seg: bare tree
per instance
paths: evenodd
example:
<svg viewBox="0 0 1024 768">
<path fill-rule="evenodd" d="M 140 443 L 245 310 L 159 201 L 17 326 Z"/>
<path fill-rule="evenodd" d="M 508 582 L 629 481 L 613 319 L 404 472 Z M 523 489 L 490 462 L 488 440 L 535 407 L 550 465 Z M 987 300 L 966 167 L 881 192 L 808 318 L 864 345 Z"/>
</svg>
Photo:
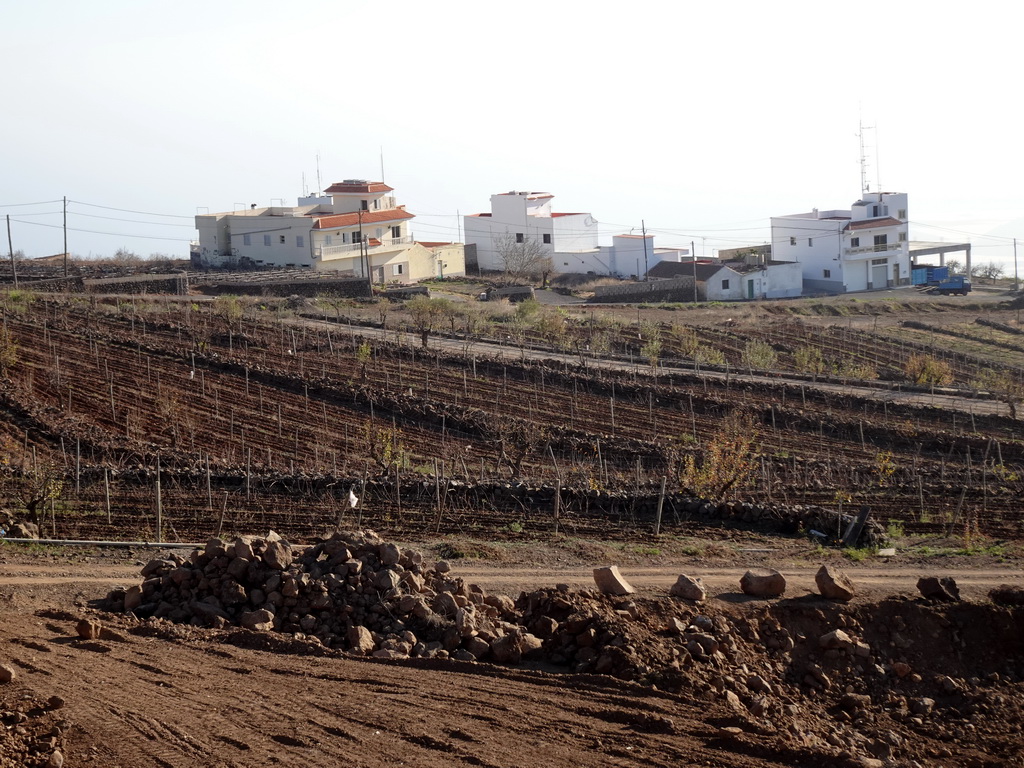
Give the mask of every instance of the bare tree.
<svg viewBox="0 0 1024 768">
<path fill-rule="evenodd" d="M 495 248 L 504 266 L 505 273 L 511 281 L 518 281 L 539 277 L 545 286 L 550 273 L 554 270 L 554 265 L 549 253 L 539 241 L 532 237 L 507 232 L 495 240 Z"/>
<path fill-rule="evenodd" d="M 990 262 L 980 266 L 980 275 L 993 283 L 1004 275 L 1004 266 L 995 262 Z"/>
</svg>

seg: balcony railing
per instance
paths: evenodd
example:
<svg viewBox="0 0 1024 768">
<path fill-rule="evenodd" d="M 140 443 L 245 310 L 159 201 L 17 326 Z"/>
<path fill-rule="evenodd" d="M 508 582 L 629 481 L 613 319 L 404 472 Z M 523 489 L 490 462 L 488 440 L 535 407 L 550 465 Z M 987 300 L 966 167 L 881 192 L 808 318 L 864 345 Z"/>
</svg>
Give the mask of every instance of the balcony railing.
<svg viewBox="0 0 1024 768">
<path fill-rule="evenodd" d="M 360 254 L 360 242 L 340 245 L 325 245 L 318 248 L 317 257 L 323 259 L 323 258 L 343 256 L 349 254 Z M 401 237 L 391 237 L 381 238 L 380 243 L 370 244 L 371 238 L 367 238 L 367 249 L 371 254 L 381 249 L 390 248 L 400 245 L 410 244 L 414 241 L 410 235 Z"/>
<path fill-rule="evenodd" d="M 872 245 L 855 248 L 844 248 L 844 255 L 849 256 L 863 254 L 878 253 L 901 250 L 903 243 L 888 243 L 890 244 Z"/>
</svg>

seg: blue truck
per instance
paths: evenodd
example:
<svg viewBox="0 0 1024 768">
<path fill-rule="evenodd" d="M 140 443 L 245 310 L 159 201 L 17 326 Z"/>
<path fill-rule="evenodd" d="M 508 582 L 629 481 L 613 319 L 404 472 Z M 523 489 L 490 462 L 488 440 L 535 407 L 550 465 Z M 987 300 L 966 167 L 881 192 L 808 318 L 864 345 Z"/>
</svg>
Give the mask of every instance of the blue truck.
<svg viewBox="0 0 1024 768">
<path fill-rule="evenodd" d="M 971 283 L 962 275 L 955 275 L 939 282 L 927 291 L 929 294 L 950 295 L 962 295 L 966 296 L 972 289 Z"/>
<path fill-rule="evenodd" d="M 911 271 L 911 284 L 915 286 L 935 286 L 942 282 L 949 279 L 949 268 L 945 266 L 924 265 L 920 266 L 914 266 Z"/>
</svg>

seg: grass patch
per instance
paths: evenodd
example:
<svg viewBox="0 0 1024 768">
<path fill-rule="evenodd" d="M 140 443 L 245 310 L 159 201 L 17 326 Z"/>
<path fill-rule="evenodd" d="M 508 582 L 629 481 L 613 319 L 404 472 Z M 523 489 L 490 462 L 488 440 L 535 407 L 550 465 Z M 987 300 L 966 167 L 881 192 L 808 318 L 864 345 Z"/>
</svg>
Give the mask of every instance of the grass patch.
<svg viewBox="0 0 1024 768">
<path fill-rule="evenodd" d="M 878 551 L 874 548 L 855 548 L 849 547 L 841 550 L 844 557 L 845 557 L 853 562 L 862 562 L 873 556 Z"/>
</svg>

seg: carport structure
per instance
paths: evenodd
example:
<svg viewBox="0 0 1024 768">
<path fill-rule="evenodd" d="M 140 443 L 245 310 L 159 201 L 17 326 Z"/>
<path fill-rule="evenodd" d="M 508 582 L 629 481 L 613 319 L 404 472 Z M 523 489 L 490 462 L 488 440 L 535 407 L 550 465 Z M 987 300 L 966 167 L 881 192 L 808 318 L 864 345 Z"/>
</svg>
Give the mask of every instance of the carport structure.
<svg viewBox="0 0 1024 768">
<path fill-rule="evenodd" d="M 965 274 L 971 275 L 971 243 L 963 243 L 933 242 L 921 241 L 912 241 L 908 244 L 912 267 L 917 266 L 919 257 L 934 255 L 939 255 L 939 265 L 944 266 L 947 253 L 965 252 Z"/>
</svg>

